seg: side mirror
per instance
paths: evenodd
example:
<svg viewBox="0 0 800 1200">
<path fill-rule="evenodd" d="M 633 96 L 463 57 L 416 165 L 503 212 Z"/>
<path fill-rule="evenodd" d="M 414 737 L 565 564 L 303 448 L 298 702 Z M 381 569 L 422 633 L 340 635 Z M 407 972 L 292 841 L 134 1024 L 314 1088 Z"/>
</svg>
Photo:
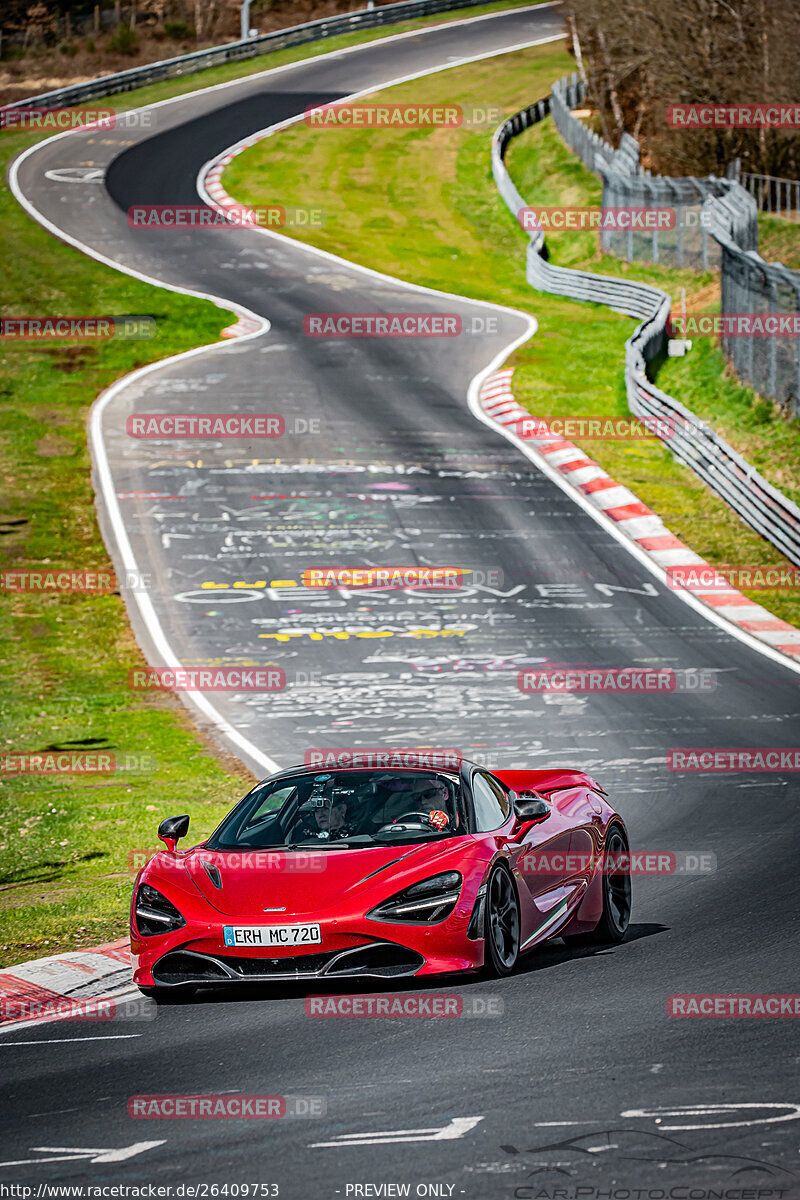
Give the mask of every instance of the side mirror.
<svg viewBox="0 0 800 1200">
<path fill-rule="evenodd" d="M 514 805 L 514 810 L 517 817 L 524 821 L 531 821 L 545 817 L 550 814 L 550 807 L 542 798 L 531 793 L 522 793 L 515 798 Z"/>
<path fill-rule="evenodd" d="M 161 822 L 158 828 L 158 836 L 165 844 L 169 852 L 174 854 L 177 841 L 186 835 L 189 829 L 190 819 L 189 815 L 182 815 L 167 818 Z"/>
</svg>

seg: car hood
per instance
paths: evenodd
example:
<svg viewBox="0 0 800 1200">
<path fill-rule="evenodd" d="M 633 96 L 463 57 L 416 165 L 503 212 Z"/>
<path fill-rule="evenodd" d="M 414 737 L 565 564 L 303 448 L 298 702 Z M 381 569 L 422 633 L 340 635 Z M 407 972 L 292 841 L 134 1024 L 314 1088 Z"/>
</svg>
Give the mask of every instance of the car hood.
<svg viewBox="0 0 800 1200">
<path fill-rule="evenodd" d="M 208 903 L 224 915 L 259 919 L 322 916 L 334 909 L 343 913 L 360 912 L 419 879 L 457 866 L 461 850 L 472 840 L 468 837 L 458 837 L 426 844 L 344 850 L 302 851 L 261 850 L 242 853 L 222 852 L 199 847 L 185 854 L 184 865 L 192 881 Z"/>
</svg>

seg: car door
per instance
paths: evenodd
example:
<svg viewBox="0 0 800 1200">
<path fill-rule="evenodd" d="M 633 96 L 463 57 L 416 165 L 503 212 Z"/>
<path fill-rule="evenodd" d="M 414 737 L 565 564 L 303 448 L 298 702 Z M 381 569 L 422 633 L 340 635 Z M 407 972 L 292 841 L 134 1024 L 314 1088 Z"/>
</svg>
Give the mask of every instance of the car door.
<svg viewBox="0 0 800 1200">
<path fill-rule="evenodd" d="M 570 843 L 571 821 L 544 797 L 538 796 L 547 809 L 545 815 L 532 821 L 516 820 L 510 829 L 506 828 L 498 839 L 498 847 L 508 852 L 510 865 L 517 881 L 521 920 L 521 945 L 531 942 L 544 925 L 555 919 L 562 903 L 575 889 L 562 890 L 564 876 L 567 869 Z M 487 772 L 478 770 L 473 775 L 471 785 L 477 833 L 483 833 L 507 823 L 513 812 L 515 793 Z"/>
</svg>

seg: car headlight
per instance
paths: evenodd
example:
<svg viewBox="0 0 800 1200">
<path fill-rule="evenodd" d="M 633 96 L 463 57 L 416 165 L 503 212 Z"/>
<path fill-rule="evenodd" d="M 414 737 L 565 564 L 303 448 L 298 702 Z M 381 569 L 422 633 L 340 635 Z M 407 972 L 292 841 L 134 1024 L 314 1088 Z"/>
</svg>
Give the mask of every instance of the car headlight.
<svg viewBox="0 0 800 1200">
<path fill-rule="evenodd" d="M 434 923 L 444 920 L 453 910 L 457 901 L 463 879 L 458 871 L 450 871 L 412 885 L 381 903 L 366 914 L 369 919 L 407 923 Z"/>
<path fill-rule="evenodd" d="M 134 907 L 136 926 L 141 935 L 146 937 L 173 931 L 185 925 L 185 919 L 176 907 L 163 895 L 158 890 L 147 884 L 141 884 L 137 890 Z"/>
</svg>

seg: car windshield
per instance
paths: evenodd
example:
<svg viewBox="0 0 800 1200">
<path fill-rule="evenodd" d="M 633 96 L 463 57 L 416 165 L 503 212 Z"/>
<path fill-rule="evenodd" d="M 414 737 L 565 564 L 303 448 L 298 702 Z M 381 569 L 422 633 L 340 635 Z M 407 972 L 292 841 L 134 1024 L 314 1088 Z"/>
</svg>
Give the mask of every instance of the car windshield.
<svg viewBox="0 0 800 1200">
<path fill-rule="evenodd" d="M 434 840 L 465 833 L 459 776 L 444 772 L 415 770 L 363 771 L 310 772 L 264 782 L 256 786 L 224 820 L 206 843 L 207 848 L 227 851 L 270 848 L 297 849 L 354 848 Z"/>
</svg>

